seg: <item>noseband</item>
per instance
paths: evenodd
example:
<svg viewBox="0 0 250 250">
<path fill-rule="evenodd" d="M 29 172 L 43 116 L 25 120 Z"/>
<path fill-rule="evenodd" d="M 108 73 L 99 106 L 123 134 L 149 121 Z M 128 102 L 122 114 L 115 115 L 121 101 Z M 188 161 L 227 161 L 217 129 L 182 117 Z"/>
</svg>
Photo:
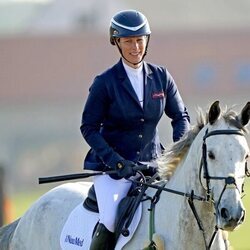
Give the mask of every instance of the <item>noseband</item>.
<svg viewBox="0 0 250 250">
<path fill-rule="evenodd" d="M 211 195 L 210 180 L 225 180 L 225 185 L 223 190 L 220 196 L 221 199 L 221 197 L 227 187 L 227 186 L 231 186 L 234 185 L 238 190 L 236 183 L 235 177 L 231 175 L 227 176 L 228 177 L 220 176 L 210 176 L 209 173 L 207 163 L 207 152 L 206 139 L 209 137 L 217 135 L 233 135 L 231 134 L 237 135 L 244 136 L 243 132 L 240 130 L 216 130 L 209 132 L 208 133 L 208 128 L 203 138 L 202 153 L 202 157 L 200 165 L 199 179 L 201 184 L 206 191 L 207 198 L 206 196 L 207 201 L 211 200 Z M 203 166 L 203 176 L 206 180 L 206 187 L 202 184 L 201 177 L 201 172 Z M 249 177 L 249 173 L 247 169 L 247 164 L 246 162 L 245 169 L 245 175 Z M 243 178 L 246 176 L 241 176 L 238 178 Z"/>
</svg>

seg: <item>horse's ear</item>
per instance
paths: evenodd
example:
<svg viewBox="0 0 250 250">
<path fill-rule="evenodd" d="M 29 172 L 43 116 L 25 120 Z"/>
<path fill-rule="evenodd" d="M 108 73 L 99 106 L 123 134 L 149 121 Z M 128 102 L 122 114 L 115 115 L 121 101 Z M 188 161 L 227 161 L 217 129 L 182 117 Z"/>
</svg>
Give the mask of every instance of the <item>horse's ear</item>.
<svg viewBox="0 0 250 250">
<path fill-rule="evenodd" d="M 240 121 L 243 126 L 246 126 L 248 124 L 250 117 L 250 102 L 248 102 L 242 110 L 240 116 Z"/>
<path fill-rule="evenodd" d="M 219 105 L 219 101 L 215 101 L 211 106 L 209 110 L 208 117 L 209 122 L 211 125 L 214 124 L 214 123 L 218 118 L 221 112 L 220 106 Z"/>
</svg>

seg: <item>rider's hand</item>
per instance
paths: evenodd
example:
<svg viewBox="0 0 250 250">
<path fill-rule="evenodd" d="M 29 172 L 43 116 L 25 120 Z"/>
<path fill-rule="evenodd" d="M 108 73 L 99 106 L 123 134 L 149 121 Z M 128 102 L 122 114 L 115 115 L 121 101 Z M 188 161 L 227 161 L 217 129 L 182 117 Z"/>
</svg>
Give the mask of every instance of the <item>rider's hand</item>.
<svg viewBox="0 0 250 250">
<path fill-rule="evenodd" d="M 135 175 L 136 173 L 136 171 L 132 168 L 136 166 L 137 165 L 133 162 L 128 160 L 124 160 L 119 162 L 118 161 L 116 168 L 117 172 L 117 176 L 120 178 L 128 178 Z"/>
</svg>

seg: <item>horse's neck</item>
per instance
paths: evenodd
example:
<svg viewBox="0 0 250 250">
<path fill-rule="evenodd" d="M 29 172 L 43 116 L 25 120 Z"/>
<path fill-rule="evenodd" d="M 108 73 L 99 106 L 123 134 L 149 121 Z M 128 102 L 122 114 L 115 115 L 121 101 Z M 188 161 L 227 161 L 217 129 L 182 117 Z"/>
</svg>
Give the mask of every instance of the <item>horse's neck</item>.
<svg viewBox="0 0 250 250">
<path fill-rule="evenodd" d="M 158 223 L 159 233 L 164 232 L 163 235 L 167 230 L 167 235 L 165 240 L 167 243 L 167 247 L 171 247 L 173 249 L 205 249 L 204 244 L 202 233 L 199 229 L 198 224 L 186 197 L 180 195 L 163 192 L 160 201 L 158 205 L 157 214 L 156 225 Z M 204 228 L 206 237 L 206 242 L 209 242 L 212 236 L 214 229 L 215 223 L 215 219 L 212 205 L 204 202 L 194 200 L 195 209 Z M 185 189 L 185 184 L 183 183 L 178 186 L 172 185 L 168 185 L 165 187 L 182 192 L 190 193 L 192 189 Z M 196 195 L 201 195 L 201 193 L 195 192 Z M 188 241 L 189 247 L 185 248 Z M 178 242 L 177 247 L 175 244 L 176 240 Z"/>
<path fill-rule="evenodd" d="M 172 238 L 177 237 L 178 234 L 178 241 L 183 243 L 196 241 L 194 246 L 200 245 L 203 250 L 204 244 L 202 234 L 198 227 L 196 219 L 189 205 L 187 198 L 180 195 L 168 193 L 164 192 L 160 200 L 162 209 L 159 210 L 161 221 L 164 216 L 166 209 L 171 211 L 169 216 L 166 222 L 171 228 L 170 234 Z M 199 168 L 201 151 L 199 147 L 193 147 L 183 161 L 178 167 L 168 183 L 167 188 L 190 194 L 193 190 L 195 195 L 204 196 L 205 192 L 199 181 Z M 214 205 L 203 202 L 194 200 L 195 209 L 201 221 L 206 232 L 207 242 L 209 241 L 214 231 L 215 221 L 213 206 Z M 174 227 L 170 225 L 175 225 Z"/>
</svg>

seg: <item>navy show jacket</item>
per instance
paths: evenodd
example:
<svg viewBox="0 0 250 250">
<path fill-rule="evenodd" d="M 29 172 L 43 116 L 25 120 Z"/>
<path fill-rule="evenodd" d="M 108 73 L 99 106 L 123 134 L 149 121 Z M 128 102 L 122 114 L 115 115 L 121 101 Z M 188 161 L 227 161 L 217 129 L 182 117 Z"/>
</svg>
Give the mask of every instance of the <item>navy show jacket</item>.
<svg viewBox="0 0 250 250">
<path fill-rule="evenodd" d="M 189 129 L 189 116 L 183 102 L 173 78 L 165 68 L 144 62 L 143 61 L 144 81 L 144 96 L 143 109 L 140 103 L 123 66 L 122 59 L 119 62 L 94 79 L 82 114 L 81 133 L 91 148 L 85 157 L 84 166 L 85 169 L 99 170 L 115 169 L 118 162 L 124 159 L 136 162 L 141 161 L 150 161 L 158 157 L 161 152 L 161 147 L 156 127 L 164 111 L 170 119 L 173 129 L 173 140 L 176 141 Z"/>
</svg>

